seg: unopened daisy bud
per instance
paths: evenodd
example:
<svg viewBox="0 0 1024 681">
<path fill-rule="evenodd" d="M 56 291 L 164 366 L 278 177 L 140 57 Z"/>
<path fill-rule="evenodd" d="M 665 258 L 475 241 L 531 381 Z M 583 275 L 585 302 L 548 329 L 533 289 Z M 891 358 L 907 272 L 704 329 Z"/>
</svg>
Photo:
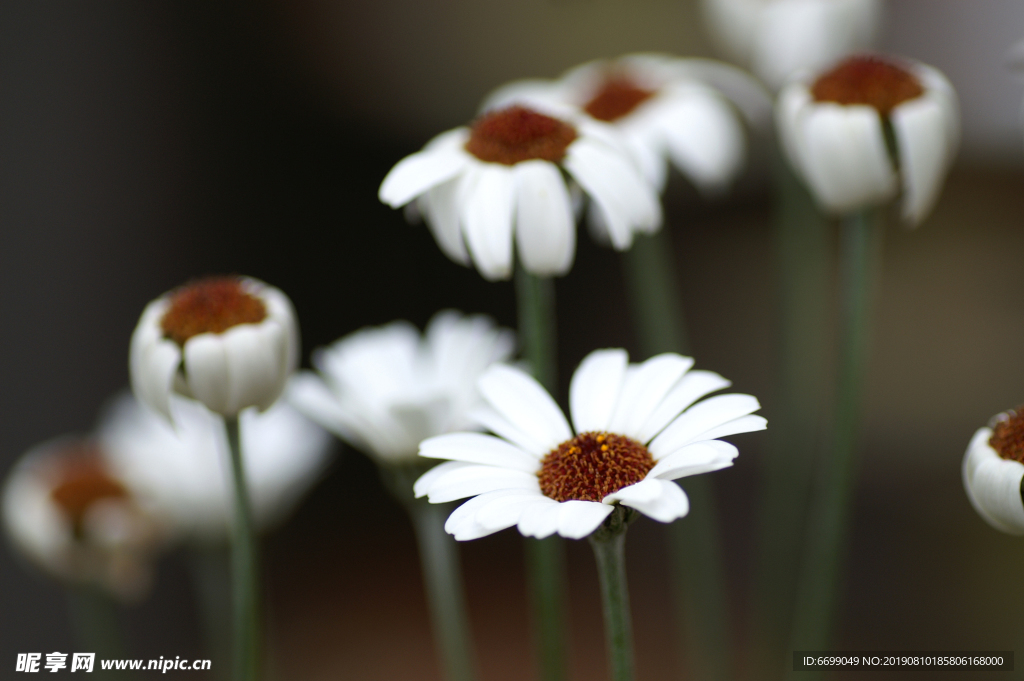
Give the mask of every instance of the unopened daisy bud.
<svg viewBox="0 0 1024 681">
<path fill-rule="evenodd" d="M 998 530 L 1015 535 L 1024 535 L 1024 502 L 1022 498 L 1022 482 L 1024 478 L 1024 412 L 1018 410 L 1004 413 L 994 417 L 990 426 L 979 429 L 970 442 L 963 461 L 962 472 L 965 490 L 972 505 L 985 521 Z"/>
<path fill-rule="evenodd" d="M 911 226 L 920 223 L 933 207 L 959 143 L 959 115 L 955 93 L 946 78 L 935 69 L 919 63 L 868 55 L 851 57 L 813 80 L 794 80 L 781 91 L 776 108 L 778 128 L 787 156 L 822 208 L 837 215 L 888 202 L 902 190 L 902 216 Z"/>
<path fill-rule="evenodd" d="M 3 490 L 3 520 L 13 545 L 46 572 L 69 583 L 98 586 L 124 600 L 137 600 L 145 594 L 152 580 L 152 557 L 162 542 L 163 532 L 154 518 L 142 510 L 124 482 L 119 479 L 96 443 L 76 438 L 68 438 L 41 445 L 27 453 L 10 472 Z"/>
<path fill-rule="evenodd" d="M 652 232 L 661 226 L 661 208 L 655 192 L 635 168 L 614 132 L 604 125 L 568 110 L 514 106 L 487 111 L 469 127 L 458 128 L 435 137 L 423 150 L 403 159 L 387 174 L 379 190 L 380 200 L 397 209 L 415 200 L 443 253 L 463 266 L 472 262 L 487 280 L 508 279 L 512 273 L 514 241 L 517 247 L 519 261 L 526 271 L 540 276 L 565 275 L 574 260 L 576 239 L 573 206 L 564 172 L 594 201 L 606 224 L 612 244 L 622 251 L 630 246 L 635 231 Z"/>
<path fill-rule="evenodd" d="M 795 73 L 802 71 L 819 71 L 848 54 L 870 48 L 877 30 L 880 12 L 880 0 L 703 0 L 705 22 L 712 37 L 726 56 L 737 63 L 749 68 L 773 90 L 778 89 Z"/>
<path fill-rule="evenodd" d="M 130 352 L 130 369 L 132 388 L 139 400 L 170 419 L 170 394 L 175 392 L 199 401 L 212 411 L 231 418 L 251 405 L 265 411 L 280 395 L 288 378 L 297 366 L 299 348 L 297 324 L 291 302 L 280 290 L 252 278 L 229 276 L 197 280 L 164 295 L 147 306 L 132 336 Z"/>
</svg>

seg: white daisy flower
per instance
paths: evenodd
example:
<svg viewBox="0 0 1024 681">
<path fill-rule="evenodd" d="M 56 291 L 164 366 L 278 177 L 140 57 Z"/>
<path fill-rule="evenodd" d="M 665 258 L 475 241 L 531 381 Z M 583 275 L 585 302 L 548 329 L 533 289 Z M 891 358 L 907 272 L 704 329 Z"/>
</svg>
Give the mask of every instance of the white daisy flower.
<svg viewBox="0 0 1024 681">
<path fill-rule="evenodd" d="M 77 438 L 65 438 L 40 445 L 26 454 L 10 471 L 3 489 L 3 522 L 14 547 L 51 575 L 72 583 L 97 585 L 123 600 L 136 601 L 145 595 L 152 581 L 153 556 L 162 544 L 163 532 L 157 521 L 137 504 L 128 487 L 112 470 L 101 447 L 93 442 Z"/>
<path fill-rule="evenodd" d="M 1022 483 L 1024 475 L 1024 413 L 1016 410 L 995 416 L 990 427 L 980 428 L 972 438 L 963 460 L 962 473 L 965 490 L 972 505 L 981 517 L 994 528 L 1013 535 L 1024 535 L 1024 502 L 1022 498 Z"/>
<path fill-rule="evenodd" d="M 97 436 L 118 474 L 152 514 L 161 518 L 180 535 L 204 541 L 226 540 L 233 520 L 234 489 L 228 462 L 228 445 L 223 420 L 199 404 L 175 395 L 168 397 L 173 426 L 128 394 L 114 400 L 101 422 Z M 247 485 L 257 527 L 266 529 L 283 520 L 318 478 L 330 460 L 331 436 L 282 401 L 262 413 L 250 408 L 238 416 Z"/>
<path fill-rule="evenodd" d="M 770 111 L 768 95 L 756 81 L 735 67 L 705 59 L 684 59 L 658 54 L 633 54 L 614 60 L 598 60 L 573 68 L 556 81 L 530 80 L 513 82 L 495 91 L 485 102 L 484 110 L 520 103 L 528 105 L 552 103 L 576 107 L 595 119 L 613 125 L 622 136 L 626 147 L 649 183 L 660 190 L 664 188 L 669 160 L 702 191 L 718 191 L 732 181 L 742 168 L 745 155 L 745 138 L 740 116 L 741 111 L 757 122 L 765 118 Z M 741 107 L 738 111 L 726 94 Z"/>
<path fill-rule="evenodd" d="M 459 540 L 478 538 L 515 525 L 523 535 L 542 538 L 556 533 L 569 538 L 581 538 L 593 533 L 620 502 L 664 523 L 688 514 L 688 498 L 673 479 L 729 467 L 739 451 L 717 437 L 765 429 L 766 419 L 751 414 L 761 407 L 753 396 L 736 394 L 718 396 L 696 403 L 701 397 L 731 384 L 719 375 L 705 371 L 690 371 L 694 360 L 674 354 L 662 354 L 637 365 L 629 365 L 625 350 L 597 350 L 582 361 L 570 384 L 570 406 L 574 431 L 550 395 L 532 378 L 521 370 L 502 365 L 490 368 L 478 382 L 487 405 L 475 417 L 499 437 L 475 433 L 455 433 L 428 439 L 421 444 L 420 456 L 451 460 L 425 473 L 415 484 L 415 492 L 436 504 L 474 496 L 450 515 L 445 529 Z"/>
<path fill-rule="evenodd" d="M 730 59 L 750 69 L 775 91 L 790 77 L 801 70 L 820 71 L 844 56 L 871 47 L 880 22 L 881 0 L 703 0 L 705 22 L 712 37 L 721 49 Z"/>
<path fill-rule="evenodd" d="M 923 220 L 936 202 L 947 171 L 955 155 L 959 138 L 959 115 L 955 92 L 944 76 L 935 69 L 919 63 L 867 55 L 848 58 L 812 82 L 803 79 L 789 83 L 781 92 L 776 105 L 777 123 L 787 157 L 824 209 L 839 214 L 886 202 L 902 190 L 902 216 L 913 226 Z"/>
<path fill-rule="evenodd" d="M 353 446 L 387 464 L 417 463 L 417 449 L 422 439 L 443 433 L 474 428 L 468 412 L 482 403 L 476 384 L 481 373 L 494 362 L 508 360 L 516 343 L 512 331 L 496 327 L 491 319 L 482 315 L 466 316 L 449 310 L 434 316 L 423 335 L 408 322 L 398 321 L 385 326 L 360 330 L 314 353 L 313 362 L 319 373 L 300 372 L 291 383 L 287 397 L 303 413 Z"/>
<path fill-rule="evenodd" d="M 281 291 L 255 279 L 240 277 L 212 277 L 190 283 L 155 300 L 146 307 L 132 336 L 130 352 L 130 372 L 133 391 L 140 400 L 167 418 L 171 417 L 170 398 L 172 391 L 199 401 L 218 414 L 232 417 L 251 405 L 265 411 L 280 395 L 287 380 L 297 365 L 299 349 L 298 330 L 291 302 Z"/>
<path fill-rule="evenodd" d="M 562 275 L 570 270 L 575 254 L 575 220 L 570 190 L 562 171 L 591 198 L 605 221 L 611 242 L 619 250 L 629 249 L 635 231 L 652 232 L 661 226 L 661 209 L 656 193 L 641 176 L 622 147 L 621 141 L 612 128 L 559 107 L 524 107 L 518 105 L 486 112 L 469 127 L 458 128 L 435 137 L 423 150 L 403 159 L 387 174 L 379 190 L 379 199 L 396 209 L 416 200 L 441 250 L 454 261 L 467 266 L 470 260 L 487 280 L 508 279 L 512 274 L 514 240 L 520 263 L 529 272 L 541 276 Z"/>
</svg>

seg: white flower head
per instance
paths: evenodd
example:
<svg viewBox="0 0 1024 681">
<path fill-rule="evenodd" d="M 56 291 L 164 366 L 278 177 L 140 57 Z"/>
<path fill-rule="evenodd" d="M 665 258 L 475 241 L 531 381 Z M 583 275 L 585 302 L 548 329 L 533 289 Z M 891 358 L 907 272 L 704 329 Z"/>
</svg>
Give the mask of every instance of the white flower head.
<svg viewBox="0 0 1024 681">
<path fill-rule="evenodd" d="M 473 496 L 451 514 L 445 528 L 459 540 L 475 539 L 515 525 L 523 535 L 542 538 L 556 533 L 567 538 L 583 538 L 599 527 L 619 502 L 659 521 L 668 522 L 688 514 L 688 499 L 674 479 L 729 467 L 739 451 L 732 445 L 716 438 L 766 428 L 765 419 L 752 413 L 761 407 L 750 395 L 730 394 L 697 400 L 730 384 L 719 375 L 705 371 L 691 371 L 693 359 L 673 354 L 663 354 L 630 366 L 625 350 L 597 350 L 584 359 L 571 380 L 570 401 L 573 429 L 549 394 L 527 373 L 501 364 L 490 368 L 478 382 L 487 405 L 475 416 L 498 437 L 476 433 L 456 433 L 432 438 L 421 443 L 420 456 L 451 460 L 430 470 L 416 482 L 415 493 L 437 504 Z"/>
<path fill-rule="evenodd" d="M 102 419 L 97 435 L 113 466 L 148 511 L 164 520 L 179 536 L 202 541 L 219 541 L 227 538 L 234 519 L 234 493 L 224 421 L 196 402 L 173 395 L 168 399 L 174 426 L 126 393 L 114 401 Z M 281 400 L 263 413 L 250 408 L 240 413 L 239 424 L 248 492 L 257 526 L 264 530 L 281 521 L 316 481 L 330 460 L 331 437 Z"/>
<path fill-rule="evenodd" d="M 281 291 L 257 280 L 245 277 L 211 277 L 190 283 L 153 301 L 146 307 L 132 336 L 130 352 L 130 371 L 132 387 L 138 399 L 166 417 L 171 419 L 170 398 L 172 391 L 197 400 L 216 413 L 230 417 L 253 405 L 264 411 L 277 400 L 298 363 L 299 344 L 297 323 L 291 302 Z"/>
<path fill-rule="evenodd" d="M 575 214 L 566 175 L 592 199 L 606 224 L 611 243 L 620 251 L 630 247 L 635 232 L 653 232 L 661 226 L 661 209 L 656 192 L 637 171 L 614 130 L 562 106 L 528 107 L 517 105 L 486 112 L 469 127 L 461 127 L 437 136 L 421 151 L 404 158 L 386 176 L 379 190 L 380 200 L 396 208 L 416 201 L 440 248 L 449 258 L 463 265 L 473 264 L 487 280 L 507 279 L 512 275 L 514 241 L 521 266 L 527 271 L 543 277 L 568 273 L 575 256 Z"/>
<path fill-rule="evenodd" d="M 147 593 L 152 581 L 152 561 L 164 538 L 163 527 L 140 507 L 124 481 L 117 476 L 107 460 L 104 451 L 94 442 L 77 438 L 64 438 L 40 445 L 27 453 L 10 472 L 3 490 L 3 522 L 14 547 L 51 575 L 71 583 L 96 585 L 125 601 L 137 601 Z"/>
<path fill-rule="evenodd" d="M 778 131 L 789 160 L 824 210 L 839 214 L 886 202 L 902 191 L 902 216 L 911 226 L 920 223 L 935 204 L 948 169 L 957 151 L 959 136 L 959 114 L 955 92 L 945 77 L 934 68 L 915 62 L 865 55 L 848 58 L 813 81 L 795 79 L 780 92 L 776 107 Z"/>
<path fill-rule="evenodd" d="M 962 473 L 965 490 L 972 505 L 981 517 L 994 528 L 1013 535 L 1024 535 L 1024 502 L 1022 498 L 1022 483 L 1024 476 L 1024 413 L 1012 411 L 995 416 L 990 427 L 980 428 L 972 438 L 963 460 Z"/>
<path fill-rule="evenodd" d="M 492 320 L 482 315 L 466 316 L 447 310 L 432 318 L 423 335 L 409 323 L 400 321 L 381 327 L 361 329 L 314 353 L 313 362 L 319 373 L 301 372 L 290 386 L 287 398 L 302 412 L 355 447 L 385 464 L 416 463 L 419 443 L 427 437 L 475 427 L 468 413 L 482 403 L 476 384 L 480 374 L 492 364 L 510 358 L 516 343 L 512 331 L 496 327 Z"/>
<path fill-rule="evenodd" d="M 660 190 L 664 188 L 669 160 L 702 191 L 719 191 L 733 180 L 742 168 L 745 152 L 745 137 L 739 114 L 744 113 L 756 124 L 770 112 L 767 93 L 754 79 L 735 67 L 705 59 L 682 59 L 662 54 L 633 54 L 610 60 L 598 60 L 573 68 L 556 81 L 533 80 L 517 81 L 500 88 L 489 96 L 484 105 L 486 110 L 518 103 L 529 105 L 552 103 L 576 107 L 595 119 L 611 125 L 622 135 L 624 145 L 650 184 Z"/>
<path fill-rule="evenodd" d="M 881 0 L 703 0 L 705 20 L 709 31 L 721 50 L 731 59 L 749 68 L 772 89 L 778 89 L 786 80 L 799 71 L 819 71 L 846 55 L 870 48 L 880 22 Z"/>
</svg>

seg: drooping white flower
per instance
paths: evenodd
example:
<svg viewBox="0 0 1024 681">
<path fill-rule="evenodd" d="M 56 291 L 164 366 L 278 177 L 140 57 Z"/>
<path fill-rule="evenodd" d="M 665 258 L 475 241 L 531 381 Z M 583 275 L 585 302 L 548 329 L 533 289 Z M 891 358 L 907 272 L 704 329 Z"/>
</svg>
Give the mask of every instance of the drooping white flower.
<svg viewBox="0 0 1024 681">
<path fill-rule="evenodd" d="M 972 505 L 981 517 L 994 528 L 1013 535 L 1024 535 L 1024 504 L 1021 485 L 1024 479 L 1024 416 L 1021 412 L 1008 412 L 996 416 L 990 426 L 979 429 L 972 438 L 965 454 L 962 467 L 962 474 L 965 490 Z"/>
<path fill-rule="evenodd" d="M 557 533 L 567 538 L 581 538 L 595 531 L 619 502 L 664 523 L 686 515 L 690 507 L 686 495 L 672 480 L 729 467 L 739 451 L 732 445 L 716 438 L 766 428 L 765 418 L 751 414 L 760 407 L 753 396 L 736 394 L 717 396 L 698 402 L 703 396 L 730 385 L 722 376 L 706 371 L 690 371 L 693 359 L 667 353 L 630 366 L 624 350 L 602 350 L 591 353 L 575 372 L 569 389 L 573 430 L 554 401 L 532 377 L 517 369 L 498 364 L 483 375 L 478 385 L 488 405 L 475 416 L 498 436 L 460 432 L 431 438 L 421 443 L 420 456 L 450 460 L 424 474 L 415 485 L 415 493 L 437 504 L 473 496 L 450 516 L 445 528 L 459 540 L 478 538 L 515 525 L 523 535 L 541 538 Z"/>
<path fill-rule="evenodd" d="M 703 0 L 705 22 L 712 37 L 726 56 L 751 70 L 775 91 L 795 73 L 802 71 L 818 72 L 848 54 L 871 48 L 878 27 L 881 7 L 880 0 Z"/>
<path fill-rule="evenodd" d="M 164 530 L 156 519 L 142 509 L 126 484 L 111 467 L 102 448 L 94 442 L 78 438 L 64 438 L 43 444 L 26 453 L 10 472 L 3 489 L 3 521 L 13 545 L 23 554 L 51 575 L 70 583 L 99 586 L 122 600 L 138 601 L 148 590 L 153 578 L 152 564 L 154 555 L 163 543 Z"/>
<path fill-rule="evenodd" d="M 389 465 L 416 462 L 419 443 L 427 437 L 475 426 L 468 413 L 482 403 L 476 384 L 479 377 L 492 363 L 509 359 L 516 344 L 512 332 L 495 326 L 485 315 L 464 316 L 450 310 L 434 316 L 423 335 L 409 323 L 398 321 L 382 327 L 362 329 L 314 353 L 313 362 L 319 373 L 300 372 L 290 386 L 287 397 L 299 410 L 353 446 Z"/>
<path fill-rule="evenodd" d="M 153 301 L 146 307 L 132 336 L 130 352 L 130 372 L 133 391 L 140 400 L 166 417 L 171 418 L 170 398 L 172 391 L 199 401 L 218 414 L 232 417 L 251 405 L 265 411 L 279 396 L 298 362 L 299 344 L 295 314 L 290 301 L 281 291 L 255 279 L 240 277 L 212 277 L 190 283 Z"/>
<path fill-rule="evenodd" d="M 650 184 L 660 190 L 664 188 L 669 160 L 701 190 L 717 191 L 732 181 L 741 170 L 745 154 L 745 137 L 740 117 L 741 112 L 755 123 L 767 118 L 770 111 L 769 99 L 763 88 L 751 77 L 735 67 L 705 59 L 685 59 L 659 54 L 632 54 L 613 60 L 598 60 L 575 67 L 555 81 L 533 80 L 516 81 L 500 88 L 486 99 L 484 111 L 520 103 L 525 105 L 550 104 L 574 106 L 595 119 L 613 125 L 622 136 L 626 147 Z"/>
<path fill-rule="evenodd" d="M 206 541 L 227 539 L 233 518 L 234 489 L 228 462 L 228 445 L 223 419 L 193 401 L 173 395 L 168 399 L 173 426 L 126 393 L 112 402 L 98 429 L 97 436 L 119 476 L 153 515 L 163 518 L 172 529 L 184 537 Z M 281 521 L 319 477 L 330 460 L 330 435 L 282 401 L 262 413 L 250 408 L 238 416 L 247 485 L 257 527 L 265 529 Z"/>
<path fill-rule="evenodd" d="M 959 112 L 955 93 L 943 74 L 921 63 L 870 56 L 848 58 L 814 80 L 794 80 L 781 91 L 776 106 L 778 130 L 790 162 L 825 211 L 841 214 L 886 202 L 902 191 L 902 216 L 913 226 L 921 222 L 936 202 L 947 171 L 955 155 L 959 138 Z"/>
<path fill-rule="evenodd" d="M 516 106 L 488 111 L 471 125 L 446 132 L 430 141 L 423 150 L 403 159 L 387 174 L 379 190 L 380 200 L 396 208 L 416 201 L 442 251 L 452 260 L 467 266 L 471 261 L 487 280 L 507 279 L 512 275 L 513 241 L 523 269 L 540 276 L 565 275 L 574 260 L 576 237 L 573 204 L 563 171 L 591 198 L 605 222 L 611 242 L 619 251 L 630 247 L 635 232 L 653 232 L 661 226 L 661 208 L 656 193 L 637 171 L 613 129 L 562 107 L 530 107 Z"/>
</svg>

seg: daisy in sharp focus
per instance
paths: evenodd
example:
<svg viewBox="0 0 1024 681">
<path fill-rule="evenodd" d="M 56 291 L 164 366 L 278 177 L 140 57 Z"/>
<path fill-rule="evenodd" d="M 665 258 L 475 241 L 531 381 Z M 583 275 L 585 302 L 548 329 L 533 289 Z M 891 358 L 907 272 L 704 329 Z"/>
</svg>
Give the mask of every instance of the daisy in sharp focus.
<svg viewBox="0 0 1024 681">
<path fill-rule="evenodd" d="M 537 382 L 523 371 L 503 365 L 495 365 L 480 378 L 479 386 L 487 406 L 476 414 L 477 419 L 498 436 L 459 432 L 432 438 L 421 443 L 420 456 L 450 460 L 423 475 L 415 485 L 416 494 L 437 503 L 473 497 L 451 514 L 445 528 L 459 540 L 475 539 L 515 525 L 523 535 L 541 538 L 556 534 L 577 539 L 592 534 L 620 503 L 659 521 L 668 522 L 688 514 L 688 499 L 674 479 L 729 467 L 739 451 L 718 437 L 765 429 L 765 419 L 752 413 L 761 407 L 752 395 L 729 394 L 697 400 L 730 384 L 719 375 L 705 371 L 691 371 L 693 359 L 667 353 L 631 366 L 624 350 L 599 350 L 585 358 L 573 376 L 570 389 L 571 428 L 558 406 Z"/>
<path fill-rule="evenodd" d="M 902 216 L 911 226 L 921 222 L 936 202 L 959 141 L 959 116 L 956 95 L 947 79 L 935 69 L 917 62 L 872 55 L 852 56 L 813 79 L 795 79 L 780 92 L 776 107 L 777 123 L 785 152 L 798 175 L 804 179 L 818 203 L 829 212 L 841 214 L 884 203 L 902 192 Z"/>
<path fill-rule="evenodd" d="M 629 248 L 635 232 L 653 232 L 661 226 L 661 210 L 657 195 L 634 166 L 615 130 L 564 107 L 515 105 L 485 112 L 469 127 L 458 128 L 435 137 L 423 150 L 403 159 L 387 174 L 379 190 L 379 199 L 396 209 L 415 201 L 445 255 L 464 266 L 472 262 L 487 280 L 508 279 L 512 274 L 514 241 L 520 263 L 527 272 L 541 276 L 564 275 L 571 267 L 575 253 L 575 216 L 566 175 L 590 197 L 605 223 L 612 243 L 619 251 Z"/>
<path fill-rule="evenodd" d="M 980 428 L 972 438 L 964 457 L 962 468 L 963 483 L 970 502 L 980 516 L 994 528 L 1013 535 L 1024 535 L 1024 501 L 1022 497 L 1022 482 L 1024 478 L 1024 412 L 1018 410 L 1004 413 L 994 417 L 989 427 Z"/>
</svg>

